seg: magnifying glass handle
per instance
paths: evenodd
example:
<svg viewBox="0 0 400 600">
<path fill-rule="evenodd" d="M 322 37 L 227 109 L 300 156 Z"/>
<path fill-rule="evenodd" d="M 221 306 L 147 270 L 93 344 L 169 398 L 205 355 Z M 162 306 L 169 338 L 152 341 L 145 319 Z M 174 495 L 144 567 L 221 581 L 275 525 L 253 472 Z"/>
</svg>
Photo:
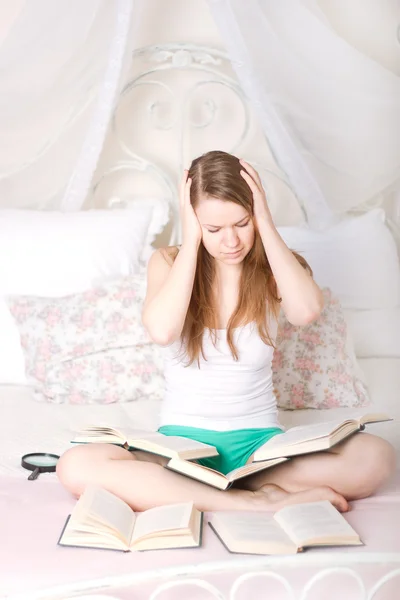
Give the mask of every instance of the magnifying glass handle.
<svg viewBox="0 0 400 600">
<path fill-rule="evenodd" d="M 38 476 L 40 472 L 40 469 L 38 468 L 36 468 L 30 475 L 28 478 L 28 480 L 33 480 L 37 479 Z"/>
</svg>

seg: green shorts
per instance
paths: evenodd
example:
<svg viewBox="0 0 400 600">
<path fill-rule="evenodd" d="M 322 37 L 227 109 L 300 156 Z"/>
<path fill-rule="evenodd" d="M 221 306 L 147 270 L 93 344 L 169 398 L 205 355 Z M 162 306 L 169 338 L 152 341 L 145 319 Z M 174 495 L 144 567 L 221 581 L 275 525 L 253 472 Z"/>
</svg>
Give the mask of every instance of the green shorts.
<svg viewBox="0 0 400 600">
<path fill-rule="evenodd" d="M 283 430 L 279 428 L 258 428 L 224 431 L 217 431 L 183 426 L 167 425 L 159 428 L 159 432 L 165 435 L 185 437 L 215 446 L 219 453 L 216 457 L 203 458 L 196 462 L 225 474 L 246 464 L 251 455 L 262 445 L 275 435 L 283 433 Z"/>
</svg>

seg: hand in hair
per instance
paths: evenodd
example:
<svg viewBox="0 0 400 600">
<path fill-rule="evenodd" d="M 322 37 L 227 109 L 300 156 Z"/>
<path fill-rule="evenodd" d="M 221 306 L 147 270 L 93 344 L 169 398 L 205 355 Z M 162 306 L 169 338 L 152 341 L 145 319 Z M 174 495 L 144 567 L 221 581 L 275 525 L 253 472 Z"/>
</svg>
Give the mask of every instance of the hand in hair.
<svg viewBox="0 0 400 600">
<path fill-rule="evenodd" d="M 241 158 L 239 163 L 245 168 L 239 172 L 248 184 L 253 194 L 253 205 L 254 217 L 258 225 L 263 221 L 273 222 L 271 214 L 268 205 L 265 192 L 259 175 L 255 169 Z"/>
<path fill-rule="evenodd" d="M 202 238 L 202 230 L 190 200 L 190 189 L 192 180 L 188 176 L 188 170 L 185 170 L 180 185 L 180 212 L 182 231 L 182 240 L 184 245 L 189 244 L 195 244 L 199 245 Z"/>
</svg>

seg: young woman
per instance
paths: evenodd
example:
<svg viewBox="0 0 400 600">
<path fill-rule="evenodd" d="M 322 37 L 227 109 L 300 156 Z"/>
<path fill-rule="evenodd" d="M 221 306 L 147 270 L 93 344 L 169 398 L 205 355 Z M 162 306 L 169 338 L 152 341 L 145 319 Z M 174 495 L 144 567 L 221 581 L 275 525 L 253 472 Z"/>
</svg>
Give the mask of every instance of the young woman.
<svg viewBox="0 0 400 600">
<path fill-rule="evenodd" d="M 251 166 L 227 153 L 214 151 L 197 158 L 183 176 L 180 193 L 180 204 L 183 235 L 182 247 L 157 250 L 148 265 L 148 289 L 143 311 L 143 322 L 153 341 L 165 347 L 165 368 L 166 390 L 161 412 L 160 431 L 167 435 L 177 434 L 215 445 L 221 456 L 201 461 L 224 473 L 246 463 L 257 448 L 271 437 L 281 433 L 273 391 L 271 366 L 279 311 L 283 311 L 293 325 L 304 325 L 319 317 L 323 303 L 321 291 L 313 280 L 307 263 L 287 247 L 274 226 L 259 176 Z M 89 482 L 105 487 L 139 511 L 167 503 L 193 501 L 200 510 L 275 510 L 287 504 L 327 499 L 341 511 L 348 511 L 348 501 L 371 495 L 394 470 L 394 450 L 385 440 L 367 433 L 355 435 L 328 451 L 298 457 L 240 481 L 240 488 L 221 491 L 163 468 L 165 459 L 141 452 L 130 452 L 114 445 L 96 444 L 73 447 L 62 456 L 56 468 L 60 481 L 78 496 Z"/>
</svg>

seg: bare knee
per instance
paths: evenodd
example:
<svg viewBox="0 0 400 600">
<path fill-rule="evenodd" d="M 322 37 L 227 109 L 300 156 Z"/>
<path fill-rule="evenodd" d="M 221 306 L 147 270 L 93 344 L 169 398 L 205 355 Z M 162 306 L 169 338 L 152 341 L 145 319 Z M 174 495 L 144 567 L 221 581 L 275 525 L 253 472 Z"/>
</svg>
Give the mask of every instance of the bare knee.
<svg viewBox="0 0 400 600">
<path fill-rule="evenodd" d="M 377 436 L 363 433 L 360 437 L 360 441 L 358 451 L 355 457 L 356 459 L 353 463 L 354 481 L 358 498 L 364 498 L 369 496 L 375 492 L 379 487 L 387 481 L 394 472 L 396 468 L 396 452 L 392 445 L 386 440 Z"/>
<path fill-rule="evenodd" d="M 57 464 L 56 472 L 59 479 L 63 486 L 76 496 L 80 496 L 86 485 L 90 483 L 101 484 L 101 479 L 102 467 L 106 461 L 113 460 L 134 460 L 135 458 L 131 453 L 120 447 L 109 444 L 89 444 L 85 445 L 78 445 L 68 450 L 62 455 Z"/>
</svg>

